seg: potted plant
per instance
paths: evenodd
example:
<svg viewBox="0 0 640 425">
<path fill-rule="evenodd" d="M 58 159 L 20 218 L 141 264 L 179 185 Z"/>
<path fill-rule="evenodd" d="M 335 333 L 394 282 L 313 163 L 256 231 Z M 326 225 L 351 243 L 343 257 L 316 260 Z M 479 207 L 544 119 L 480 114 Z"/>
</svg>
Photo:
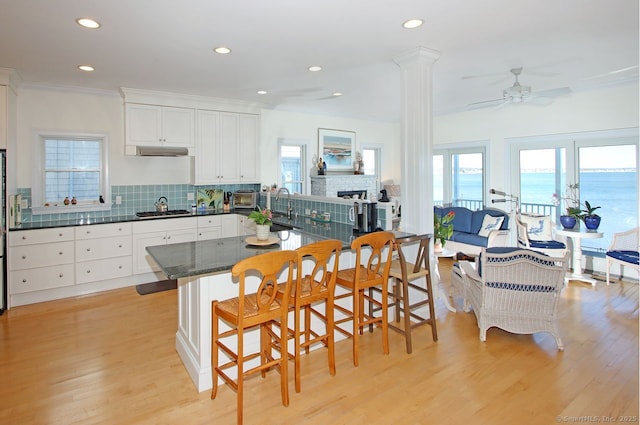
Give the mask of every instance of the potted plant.
<svg viewBox="0 0 640 425">
<path fill-rule="evenodd" d="M 597 209 L 601 208 L 600 206 L 592 207 L 588 201 L 585 201 L 584 206 L 585 204 L 585 209 L 581 210 L 584 214 L 582 214 L 582 218 L 588 230 L 596 230 L 599 226 L 601 219 L 599 215 L 594 213 Z"/>
<path fill-rule="evenodd" d="M 269 238 L 272 215 L 271 211 L 268 209 L 262 209 L 258 206 L 256 206 L 256 209 L 250 213 L 248 218 L 254 220 L 256 224 L 256 236 L 258 240 L 266 240 Z"/>
<path fill-rule="evenodd" d="M 574 228 L 577 222 L 582 220 L 582 212 L 578 196 L 579 183 L 567 184 L 567 190 L 564 197 L 554 193 L 552 197 L 552 202 L 555 206 L 559 206 L 562 201 L 564 201 L 566 212 L 567 213 L 560 216 L 561 225 L 566 229 L 570 229 Z"/>
<path fill-rule="evenodd" d="M 443 248 L 446 242 L 453 234 L 453 226 L 452 222 L 455 217 L 454 211 L 449 211 L 447 214 L 441 217 L 437 214 L 434 214 L 434 249 L 437 251 L 441 251 Z"/>
</svg>

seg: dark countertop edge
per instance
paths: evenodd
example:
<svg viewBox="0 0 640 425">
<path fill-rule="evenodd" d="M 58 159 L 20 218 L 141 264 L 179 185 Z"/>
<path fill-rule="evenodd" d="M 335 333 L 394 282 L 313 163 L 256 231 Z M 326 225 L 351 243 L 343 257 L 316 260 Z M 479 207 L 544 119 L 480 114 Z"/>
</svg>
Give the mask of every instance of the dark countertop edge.
<svg viewBox="0 0 640 425">
<path fill-rule="evenodd" d="M 245 209 L 231 210 L 227 212 L 220 209 L 215 210 L 199 211 L 195 214 L 183 215 L 178 215 L 166 217 L 155 217 L 142 219 L 134 215 L 87 218 L 50 220 L 39 222 L 27 222 L 7 229 L 10 231 L 31 230 L 40 229 L 66 227 L 95 225 L 128 222 L 143 222 L 157 220 L 168 220 L 178 218 L 200 217 L 203 216 L 233 214 L 249 215 L 250 210 Z"/>
</svg>

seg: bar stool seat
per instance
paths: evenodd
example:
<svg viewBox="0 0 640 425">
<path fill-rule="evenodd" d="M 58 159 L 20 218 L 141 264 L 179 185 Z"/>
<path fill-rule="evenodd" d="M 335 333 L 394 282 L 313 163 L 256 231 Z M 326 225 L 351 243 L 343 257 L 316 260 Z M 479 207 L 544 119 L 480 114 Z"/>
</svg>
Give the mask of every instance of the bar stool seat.
<svg viewBox="0 0 640 425">
<path fill-rule="evenodd" d="M 304 246 L 297 249 L 298 259 L 298 275 L 295 288 L 291 292 L 289 299 L 289 311 L 294 311 L 294 330 L 289 329 L 289 337 L 294 339 L 294 354 L 289 354 L 289 358 L 293 358 L 295 365 L 295 386 L 296 392 L 300 392 L 300 357 L 302 348 L 308 353 L 312 345 L 320 343 L 327 347 L 329 372 L 335 376 L 334 312 L 334 301 L 335 281 L 339 265 L 339 258 L 342 247 L 342 242 L 334 239 L 321 241 Z M 325 324 L 323 330 L 312 326 L 312 316 Z M 325 306 L 324 313 L 315 305 L 323 302 Z M 280 295 L 284 296 L 285 287 L 280 287 Z M 304 328 L 301 330 L 301 319 L 304 319 Z M 333 257 L 333 266 L 330 268 L 330 262 Z"/>
<path fill-rule="evenodd" d="M 376 323 L 382 328 L 382 338 L 383 350 L 384 354 L 389 354 L 388 331 L 388 325 L 387 292 L 389 273 L 393 251 L 393 242 L 395 238 L 393 233 L 385 231 L 366 234 L 357 238 L 352 242 L 351 247 L 356 253 L 355 267 L 338 271 L 336 278 L 336 285 L 346 288 L 348 292 L 334 296 L 335 301 L 351 298 L 352 310 L 336 303 L 335 310 L 346 316 L 334 322 L 336 330 L 353 339 L 353 358 L 354 366 L 358 366 L 358 349 L 359 337 L 363 332 L 364 326 L 370 326 L 370 331 Z M 382 317 L 377 317 L 372 314 L 366 314 L 364 308 L 365 301 L 381 309 Z M 381 300 L 374 299 L 370 293 L 366 294 L 364 290 L 372 287 L 380 287 L 382 294 Z M 371 252 L 365 262 L 363 254 L 363 248 L 369 248 Z M 343 324 L 352 323 L 351 331 L 346 329 Z"/>
<path fill-rule="evenodd" d="M 260 372 L 264 378 L 268 369 L 277 368 L 281 375 L 281 396 L 283 405 L 288 407 L 289 399 L 287 377 L 288 355 L 280 347 L 286 347 L 287 336 L 281 332 L 278 336 L 272 329 L 274 324 L 287 331 L 288 304 L 281 302 L 278 296 L 279 289 L 283 291 L 285 297 L 288 298 L 293 284 L 293 272 L 298 261 L 298 254 L 294 251 L 275 251 L 247 258 L 234 265 L 231 272 L 232 277 L 238 278 L 238 297 L 222 301 L 212 300 L 212 343 L 211 352 L 212 374 L 212 386 L 211 399 L 216 398 L 218 387 L 218 378 L 222 379 L 228 386 L 237 391 L 237 424 L 243 424 L 243 401 L 244 379 L 248 376 Z M 260 347 L 258 352 L 244 353 L 244 334 L 249 328 L 260 327 Z M 245 283 L 247 276 L 257 276 L 260 280 L 257 292 L 245 294 Z M 260 359 L 260 364 L 245 371 L 245 363 L 254 359 Z M 223 322 L 231 328 L 219 333 L 219 321 Z M 223 364 L 219 364 L 219 350 L 228 359 Z M 232 379 L 229 369 L 235 369 L 237 373 L 236 379 Z M 279 357 L 274 359 L 274 351 L 280 351 Z M 282 274 L 287 277 L 279 282 L 278 278 Z"/>
<path fill-rule="evenodd" d="M 415 328 L 427 324 L 431 326 L 433 341 L 438 341 L 429 256 L 430 234 L 412 236 L 396 239 L 394 244 L 399 258 L 392 261 L 389 273 L 390 278 L 394 279 L 393 289 L 389 296 L 393 301 L 387 306 L 394 307 L 395 322 L 399 323 L 402 317 L 404 324 L 402 328 L 390 322 L 389 327 L 405 336 L 407 354 L 412 352 L 412 342 L 411 331 Z M 406 261 L 405 252 L 408 245 L 414 245 L 418 242 L 416 258 L 413 263 Z M 420 315 L 417 310 L 428 305 L 429 316 Z M 413 282 L 424 277 L 424 286 Z M 412 296 L 411 292 L 414 292 L 413 297 L 415 301 L 411 301 Z"/>
</svg>

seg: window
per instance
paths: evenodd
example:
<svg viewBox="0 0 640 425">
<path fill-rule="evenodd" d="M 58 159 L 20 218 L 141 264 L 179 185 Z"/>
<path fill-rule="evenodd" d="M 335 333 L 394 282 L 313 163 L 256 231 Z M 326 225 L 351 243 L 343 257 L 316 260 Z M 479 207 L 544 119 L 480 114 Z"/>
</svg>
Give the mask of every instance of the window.
<svg viewBox="0 0 640 425">
<path fill-rule="evenodd" d="M 37 175 L 34 179 L 33 196 L 33 214 L 40 214 L 54 212 L 80 212 L 94 210 L 109 209 L 108 203 L 110 195 L 106 163 L 107 141 L 105 135 L 78 135 L 68 134 L 60 135 L 42 134 L 38 136 L 35 152 L 36 164 L 34 168 Z M 76 205 L 72 208 L 64 208 L 65 197 L 71 201 L 75 197 Z M 100 204 L 99 199 L 101 195 L 107 204 Z"/>
<path fill-rule="evenodd" d="M 598 230 L 604 233 L 604 238 L 585 239 L 581 241 L 583 251 L 601 251 L 607 248 L 614 233 L 624 231 L 637 226 L 638 220 L 638 135 L 627 135 L 620 130 L 581 135 L 581 139 L 575 140 L 569 135 L 535 139 L 512 144 L 512 159 L 516 161 L 519 172 L 514 175 L 519 183 L 512 188 L 520 198 L 522 211 L 550 215 L 555 222 L 559 223 L 559 216 L 564 213 L 566 205 L 555 206 L 552 202 L 553 193 L 564 195 L 567 189 L 567 184 L 579 183 L 578 195 L 583 209 L 585 200 L 593 206 L 600 206 L 596 213 L 603 218 Z M 530 147 L 535 143 L 536 149 Z"/>
<path fill-rule="evenodd" d="M 485 158 L 484 147 L 473 148 L 455 149 L 434 152 L 433 159 L 433 168 L 434 172 L 433 181 L 434 205 L 447 205 L 467 207 L 472 210 L 479 210 L 484 206 Z"/>
<path fill-rule="evenodd" d="M 286 188 L 292 193 L 303 193 L 305 172 L 306 168 L 305 163 L 305 146 L 300 144 L 287 144 L 281 143 L 279 152 L 280 160 L 280 176 L 281 186 Z"/>
</svg>

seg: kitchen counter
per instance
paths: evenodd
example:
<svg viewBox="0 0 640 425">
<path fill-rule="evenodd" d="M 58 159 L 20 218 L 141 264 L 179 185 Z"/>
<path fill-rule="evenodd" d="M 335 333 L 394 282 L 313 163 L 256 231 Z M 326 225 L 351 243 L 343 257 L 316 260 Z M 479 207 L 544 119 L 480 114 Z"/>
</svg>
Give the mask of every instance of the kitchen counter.
<svg viewBox="0 0 640 425">
<path fill-rule="evenodd" d="M 112 216 L 104 217 L 88 217 L 65 219 L 30 222 L 26 222 L 9 228 L 10 231 L 28 230 L 50 228 L 76 226 L 91 225 L 124 222 L 133 222 L 155 220 L 169 220 L 175 218 L 193 217 L 214 215 L 231 214 L 241 214 L 248 215 L 250 211 L 245 209 L 232 210 L 224 213 L 223 209 L 209 209 L 203 212 L 201 210 L 194 214 L 159 217 L 139 218 L 135 214 L 129 215 Z"/>
</svg>

